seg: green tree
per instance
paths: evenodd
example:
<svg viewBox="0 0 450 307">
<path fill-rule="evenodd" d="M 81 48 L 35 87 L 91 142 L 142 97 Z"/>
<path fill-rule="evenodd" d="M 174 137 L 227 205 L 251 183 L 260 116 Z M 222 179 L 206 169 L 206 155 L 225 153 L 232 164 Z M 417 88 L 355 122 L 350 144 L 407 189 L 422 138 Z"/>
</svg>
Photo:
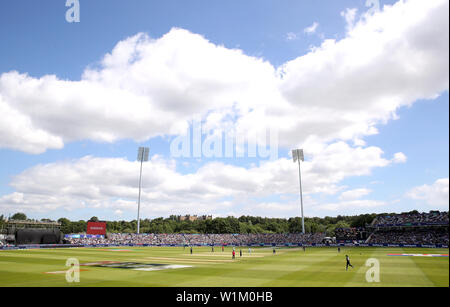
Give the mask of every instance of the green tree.
<svg viewBox="0 0 450 307">
<path fill-rule="evenodd" d="M 302 219 L 298 217 L 294 218 L 289 219 L 289 225 L 288 229 L 290 233 L 301 233 L 302 231 Z"/>
<path fill-rule="evenodd" d="M 238 218 L 231 217 L 223 218 L 219 217 L 211 220 L 183 221 L 178 220 L 174 215 L 168 218 L 145 219 L 141 220 L 141 232 L 148 233 L 238 233 L 250 233 L 254 234 L 259 233 L 300 233 L 302 230 L 302 223 L 301 218 L 297 217 L 288 219 L 255 217 L 249 216 L 242 216 Z M 376 214 L 365 214 L 356 216 L 342 216 L 318 218 L 320 217 L 305 218 L 305 229 L 307 233 L 325 232 L 329 236 L 335 236 L 335 228 L 364 227 L 372 222 L 378 215 Z M 113 233 L 136 232 L 137 226 L 137 220 L 131 221 L 107 221 L 107 233 Z M 79 221 L 71 221 L 65 218 L 61 218 L 57 221 L 61 224 L 61 229 L 63 233 L 82 233 L 86 231 L 86 222 L 81 220 Z M 26 218 L 25 214 L 21 213 L 19 218 Z M 90 221 L 98 220 L 98 217 L 92 217 Z M 15 214 L 12 218 L 18 218 Z"/>
<path fill-rule="evenodd" d="M 73 231 L 72 226 L 72 222 L 66 218 L 61 218 L 56 221 L 61 224 L 61 231 L 66 234 L 74 232 Z"/>
<path fill-rule="evenodd" d="M 16 213 L 10 218 L 13 220 L 20 220 L 22 221 L 27 220 L 27 216 L 23 213 Z"/>
</svg>

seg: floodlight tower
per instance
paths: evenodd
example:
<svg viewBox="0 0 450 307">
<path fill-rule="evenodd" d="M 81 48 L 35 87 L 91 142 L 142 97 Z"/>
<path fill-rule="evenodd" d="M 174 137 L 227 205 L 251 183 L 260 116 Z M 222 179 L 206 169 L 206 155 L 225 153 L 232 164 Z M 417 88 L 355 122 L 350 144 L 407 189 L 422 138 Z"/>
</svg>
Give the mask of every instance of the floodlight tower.
<svg viewBox="0 0 450 307">
<path fill-rule="evenodd" d="M 304 161 L 304 156 L 303 149 L 294 149 L 293 151 L 292 149 L 292 154 L 294 163 L 298 161 L 299 171 L 299 176 L 300 196 L 301 210 L 302 218 L 302 233 L 305 234 L 304 216 L 303 207 L 302 190 L 301 171 L 300 161 Z"/>
<path fill-rule="evenodd" d="M 149 152 L 149 148 L 147 147 L 139 147 L 138 152 L 137 160 L 140 161 L 140 169 L 139 188 L 138 205 L 137 224 L 137 232 L 139 235 L 140 231 L 140 208 L 141 190 L 142 172 L 142 168 L 143 162 L 149 161 L 148 160 Z"/>
</svg>

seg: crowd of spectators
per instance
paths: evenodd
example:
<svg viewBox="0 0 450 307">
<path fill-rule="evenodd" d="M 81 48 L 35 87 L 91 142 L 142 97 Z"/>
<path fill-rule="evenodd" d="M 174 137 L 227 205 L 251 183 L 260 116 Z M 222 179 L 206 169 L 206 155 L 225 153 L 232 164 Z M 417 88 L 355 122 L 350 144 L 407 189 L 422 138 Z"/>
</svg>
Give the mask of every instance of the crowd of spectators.
<svg viewBox="0 0 450 307">
<path fill-rule="evenodd" d="M 356 242 L 366 241 L 367 237 L 367 231 L 365 228 L 361 228 L 361 227 L 357 228 L 353 227 L 354 228 L 339 228 L 335 229 L 335 234 L 337 243 L 338 242 L 345 242 L 354 241 L 352 242 L 358 241 Z"/>
<path fill-rule="evenodd" d="M 420 224 L 449 224 L 449 219 L 448 212 L 432 211 L 428 213 L 423 213 L 413 212 L 400 214 L 386 215 L 377 217 L 372 226 L 377 227 L 385 225 L 397 225 Z"/>
<path fill-rule="evenodd" d="M 158 240 L 158 239 L 155 235 L 151 234 L 131 234 L 111 233 L 113 234 L 109 234 L 106 240 L 111 243 L 108 244 L 135 244 L 136 241 L 140 244 L 157 244 Z"/>
<path fill-rule="evenodd" d="M 350 240 L 355 241 L 353 240 L 358 240 L 360 231 L 360 229 L 354 228 L 339 228 L 335 229 L 336 240 L 343 240 L 347 241 Z"/>
<path fill-rule="evenodd" d="M 237 245 L 270 244 L 319 244 L 324 242 L 325 233 L 316 233 L 314 234 L 108 234 L 106 238 L 98 237 L 69 238 L 70 244 L 96 245 L 105 244 L 128 245 L 126 244 L 173 245 Z M 367 243 L 380 244 L 442 244 L 448 245 L 449 238 L 448 231 L 445 227 L 433 229 L 428 228 L 392 229 L 384 229 L 375 231 L 369 238 Z M 335 238 L 338 242 L 343 240 L 350 241 L 359 241 L 358 236 L 360 229 L 345 228 L 336 231 L 340 234 Z"/>
<path fill-rule="evenodd" d="M 284 244 L 289 243 L 291 244 L 302 243 L 308 244 L 317 243 L 315 244 L 322 243 L 324 238 L 325 238 L 325 234 L 321 233 L 317 233 L 315 234 L 242 234 L 236 235 L 236 238 L 240 244 L 270 244 L 274 243 L 279 244 Z"/>
<path fill-rule="evenodd" d="M 0 239 L 0 248 L 11 246 L 5 239 Z"/>
<path fill-rule="evenodd" d="M 369 238 L 368 243 L 379 244 L 397 244 L 416 245 L 414 244 L 430 245 L 441 244 L 448 245 L 449 241 L 449 237 L 448 228 L 425 229 L 421 228 L 411 228 L 409 229 L 379 230 L 373 233 Z"/>
<path fill-rule="evenodd" d="M 187 244 L 188 242 L 184 236 L 181 236 L 177 234 L 158 234 L 154 235 L 156 238 L 156 244 L 174 244 L 178 245 L 183 244 Z"/>
<path fill-rule="evenodd" d="M 207 234 L 185 234 L 184 236 L 185 242 L 190 242 L 188 243 L 192 245 L 203 244 L 210 244 L 212 243 L 211 240 Z"/>
<path fill-rule="evenodd" d="M 300 243 L 309 244 L 315 243 L 317 244 L 322 243 L 325 236 L 323 233 L 317 233 L 313 234 L 109 234 L 104 238 L 85 237 L 81 238 L 70 238 L 68 239 L 71 244 L 83 244 L 87 245 L 108 244 L 115 244 L 119 245 L 126 244 L 145 244 L 156 245 L 160 244 L 175 245 L 237 245 L 260 244 L 296 244 Z"/>
<path fill-rule="evenodd" d="M 108 242 L 112 242 L 102 238 L 87 237 L 85 238 L 70 238 L 68 241 L 72 244 L 80 244 L 91 245 L 104 244 L 108 244 Z"/>
<path fill-rule="evenodd" d="M 231 234 L 210 234 L 209 237 L 211 241 L 211 244 L 220 245 L 239 245 L 240 243 L 238 237 L 238 236 Z"/>
</svg>

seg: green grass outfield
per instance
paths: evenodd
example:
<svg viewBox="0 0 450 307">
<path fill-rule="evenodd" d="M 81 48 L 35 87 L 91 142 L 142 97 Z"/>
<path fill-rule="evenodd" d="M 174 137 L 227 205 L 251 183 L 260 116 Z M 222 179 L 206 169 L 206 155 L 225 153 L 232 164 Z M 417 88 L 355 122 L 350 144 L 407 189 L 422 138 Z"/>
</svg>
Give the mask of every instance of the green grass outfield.
<svg viewBox="0 0 450 307">
<path fill-rule="evenodd" d="M 243 248 L 243 257 L 239 258 L 239 248 L 237 248 L 237 260 L 231 261 L 231 247 L 226 248 L 224 253 L 219 246 L 215 248 L 214 254 L 209 247 L 194 247 L 194 254 L 190 255 L 189 248 L 177 247 L 123 247 L 119 248 L 85 248 L 20 250 L 0 251 L 0 286 L 130 286 L 197 287 L 213 286 L 222 287 L 264 287 L 335 286 L 339 287 L 370 286 L 392 286 L 449 287 L 449 257 L 386 256 L 391 253 L 448 254 L 448 249 L 380 248 L 342 248 L 340 255 L 335 248 L 307 248 L 306 252 L 297 248 L 279 248 L 274 256 L 270 248 L 255 248 L 251 256 L 247 252 L 249 248 Z M 130 262 L 154 264 L 187 265 L 192 267 L 154 271 L 137 271 L 129 269 L 88 266 L 81 266 L 80 283 L 67 283 L 64 271 L 68 269 L 65 265 L 68 258 L 77 258 L 81 264 L 93 262 L 108 261 Z M 365 265 L 368 258 L 377 258 L 380 263 L 380 283 L 368 283 L 365 276 L 368 269 Z M 350 256 L 354 269 L 345 270 L 345 254 Z M 62 272 L 51 274 L 47 272 Z"/>
</svg>

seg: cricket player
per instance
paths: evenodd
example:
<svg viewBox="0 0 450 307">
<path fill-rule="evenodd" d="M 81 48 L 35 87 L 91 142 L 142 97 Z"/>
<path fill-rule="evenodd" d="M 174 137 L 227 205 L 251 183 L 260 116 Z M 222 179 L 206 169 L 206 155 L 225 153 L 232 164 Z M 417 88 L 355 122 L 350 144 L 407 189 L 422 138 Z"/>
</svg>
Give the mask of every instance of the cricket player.
<svg viewBox="0 0 450 307">
<path fill-rule="evenodd" d="M 349 257 L 350 256 L 346 255 L 346 271 L 348 271 L 348 267 L 350 266 L 350 267 L 354 268 L 352 264 L 351 265 Z"/>
</svg>

